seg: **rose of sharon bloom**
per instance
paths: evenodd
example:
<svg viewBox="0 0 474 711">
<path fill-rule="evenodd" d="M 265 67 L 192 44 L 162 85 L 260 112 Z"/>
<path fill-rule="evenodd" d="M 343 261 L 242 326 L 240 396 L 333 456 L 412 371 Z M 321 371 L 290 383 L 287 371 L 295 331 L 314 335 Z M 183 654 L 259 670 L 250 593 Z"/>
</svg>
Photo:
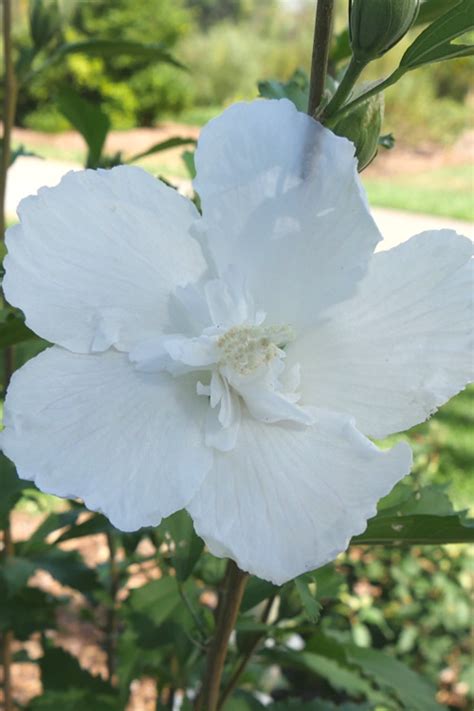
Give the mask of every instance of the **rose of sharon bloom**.
<svg viewBox="0 0 474 711">
<path fill-rule="evenodd" d="M 58 186 L 22 201 L 19 211 L 21 223 L 9 230 L 5 290 L 9 302 L 25 311 L 28 326 L 54 344 L 14 374 L 7 397 L 1 445 L 24 479 L 33 479 L 41 489 L 62 496 L 81 497 L 89 508 L 104 512 L 118 529 L 130 530 L 156 523 L 185 506 L 212 553 L 233 558 L 242 569 L 279 583 L 333 559 L 376 511 L 376 502 L 410 471 L 412 453 L 405 442 L 383 452 L 369 440 L 402 431 L 426 419 L 435 409 L 464 387 L 470 376 L 470 241 L 448 230 L 422 233 L 391 251 L 372 254 L 381 237 L 371 217 L 357 173 L 353 145 L 295 109 L 289 101 L 260 101 L 232 106 L 203 130 L 196 155 L 197 177 L 194 186 L 201 199 L 202 217 L 191 202 L 137 167 L 69 173 Z"/>
</svg>

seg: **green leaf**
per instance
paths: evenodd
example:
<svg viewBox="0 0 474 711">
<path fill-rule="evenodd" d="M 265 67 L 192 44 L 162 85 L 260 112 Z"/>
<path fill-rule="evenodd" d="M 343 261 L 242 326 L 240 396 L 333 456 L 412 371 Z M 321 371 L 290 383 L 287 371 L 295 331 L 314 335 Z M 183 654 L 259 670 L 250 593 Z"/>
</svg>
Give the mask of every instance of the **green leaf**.
<svg viewBox="0 0 474 711">
<path fill-rule="evenodd" d="M 6 586 L 7 594 L 11 596 L 17 594 L 20 590 L 26 586 L 28 580 L 35 571 L 35 564 L 24 558 L 13 556 L 6 559 L 0 569 L 0 574 L 3 578 Z"/>
<path fill-rule="evenodd" d="M 101 533 L 106 533 L 115 531 L 115 529 L 105 516 L 101 514 L 93 514 L 85 521 L 79 524 L 74 524 L 66 531 L 58 537 L 55 543 L 59 543 L 64 541 Z"/>
<path fill-rule="evenodd" d="M 422 0 L 418 15 L 415 21 L 414 26 L 422 24 L 426 24 L 432 22 L 449 9 L 452 3 L 452 0 Z"/>
<path fill-rule="evenodd" d="M 48 691 L 33 699 L 26 708 L 26 711 L 66 711 L 84 711 L 84 709 L 91 709 L 91 711 L 117 711 L 118 708 L 116 696 L 110 696 L 98 695 L 79 689 L 71 689 L 64 691 Z"/>
<path fill-rule="evenodd" d="M 194 151 L 184 151 L 182 155 L 182 159 L 188 172 L 190 179 L 194 179 L 196 175 L 195 163 L 194 156 Z"/>
<path fill-rule="evenodd" d="M 191 574 L 204 547 L 204 542 L 195 533 L 192 520 L 188 513 L 184 510 L 181 510 L 164 520 L 160 526 L 160 530 L 164 531 L 171 549 L 171 560 L 176 572 L 177 579 L 184 582 Z"/>
<path fill-rule="evenodd" d="M 61 691 L 75 689 L 90 692 L 96 695 L 113 695 L 112 687 L 101 676 L 94 676 L 80 666 L 78 659 L 61 648 L 49 646 L 38 662 L 41 670 L 41 677 L 43 688 L 47 690 Z"/>
<path fill-rule="evenodd" d="M 57 105 L 59 110 L 82 136 L 88 147 L 88 153 L 86 167 L 91 168 L 97 168 L 100 163 L 103 148 L 110 126 L 110 122 L 107 116 L 98 105 L 95 105 L 81 97 L 80 95 L 71 89 L 65 89 L 59 95 L 57 99 Z"/>
<path fill-rule="evenodd" d="M 309 83 L 307 74 L 301 69 L 295 71 L 291 78 L 286 82 L 282 82 L 275 80 L 270 80 L 260 81 L 258 84 L 259 93 L 261 97 L 271 99 L 289 98 L 300 111 L 306 112 L 309 98 Z"/>
<path fill-rule="evenodd" d="M 279 587 L 265 580 L 260 579 L 255 576 L 251 576 L 248 582 L 244 594 L 240 610 L 242 612 L 246 612 L 265 600 L 274 595 L 278 592 Z"/>
<path fill-rule="evenodd" d="M 474 16 L 472 0 L 460 0 L 446 13 L 439 17 L 420 34 L 404 54 L 399 67 L 410 70 L 425 64 L 474 54 L 474 46 L 453 43 L 453 40 L 468 32 L 474 28 Z"/>
<path fill-rule="evenodd" d="M 21 495 L 22 489 L 33 486 L 30 482 L 20 479 L 17 474 L 13 463 L 0 452 L 0 489 L 1 493 L 0 500 L 0 528 L 5 527 L 10 512 L 17 502 Z"/>
<path fill-rule="evenodd" d="M 374 649 L 358 647 L 354 645 L 345 645 L 344 649 L 348 660 L 358 665 L 365 675 L 372 677 L 377 684 L 386 688 L 396 695 L 405 708 L 415 711 L 440 711 L 441 707 L 435 700 L 436 687 L 410 669 L 406 665 L 394 658 Z"/>
<path fill-rule="evenodd" d="M 44 520 L 26 540 L 18 545 L 24 556 L 27 552 L 39 544 L 43 544 L 47 536 L 57 530 L 71 525 L 76 521 L 82 510 L 79 508 L 62 512 L 49 514 Z"/>
<path fill-rule="evenodd" d="M 4 580 L 0 575 L 0 632 L 11 629 L 18 640 L 25 640 L 33 633 L 53 628 L 55 624 L 55 612 L 57 601 L 51 596 L 36 588 L 30 587 L 21 588 L 12 598 L 8 596 Z"/>
<path fill-rule="evenodd" d="M 174 137 L 155 144 L 145 151 L 132 156 L 126 160 L 126 163 L 132 163 L 151 155 L 174 148 L 186 145 L 196 145 L 196 140 L 191 138 L 178 137 Z"/>
<path fill-rule="evenodd" d="M 369 520 L 366 531 L 362 534 L 352 538 L 351 544 L 380 545 L 389 545 L 395 543 L 410 545 L 437 545 L 451 543 L 467 543 L 474 542 L 474 521 L 463 518 L 460 514 L 441 516 L 420 514 L 420 515 L 383 516 L 379 515 Z"/>
<path fill-rule="evenodd" d="M 171 64 L 179 68 L 185 67 L 173 57 L 163 43 L 144 43 L 122 39 L 113 40 L 109 39 L 90 39 L 61 45 L 50 60 L 56 61 L 70 54 L 77 54 L 81 53 L 90 56 L 94 56 L 106 58 L 124 55 L 139 59 L 149 60 L 151 62 L 162 62 Z"/>
<path fill-rule="evenodd" d="M 312 675 L 323 678 L 337 691 L 341 691 L 353 696 L 361 696 L 368 699 L 377 698 L 377 693 L 368 681 L 362 677 L 359 671 L 344 666 L 335 660 L 312 652 L 301 651 L 297 652 L 289 650 L 266 650 L 261 654 L 279 665 L 308 672 Z"/>
<path fill-rule="evenodd" d="M 177 580 L 174 577 L 168 576 L 152 582 L 137 589 L 132 592 L 128 600 L 128 605 L 132 613 L 146 615 L 152 622 L 156 626 L 161 625 L 177 607 L 182 604 L 179 593 Z"/>
<path fill-rule="evenodd" d="M 23 317 L 10 311 L 4 320 L 0 321 L 0 348 L 5 348 L 32 339 L 37 338 L 36 334 L 27 327 L 24 321 Z"/>
<path fill-rule="evenodd" d="M 85 594 L 87 594 L 97 586 L 97 576 L 95 570 L 86 565 L 78 551 L 65 551 L 53 545 L 50 546 L 45 544 L 39 549 L 37 549 L 30 553 L 28 559 L 33 563 L 35 567 L 46 571 L 59 582 L 63 585 L 74 588 Z"/>
<path fill-rule="evenodd" d="M 312 579 L 310 574 L 304 574 L 294 580 L 295 586 L 300 598 L 302 604 L 308 618 L 311 622 L 316 623 L 320 616 L 322 607 L 310 588 L 311 582 L 314 586 L 314 582 Z"/>
</svg>

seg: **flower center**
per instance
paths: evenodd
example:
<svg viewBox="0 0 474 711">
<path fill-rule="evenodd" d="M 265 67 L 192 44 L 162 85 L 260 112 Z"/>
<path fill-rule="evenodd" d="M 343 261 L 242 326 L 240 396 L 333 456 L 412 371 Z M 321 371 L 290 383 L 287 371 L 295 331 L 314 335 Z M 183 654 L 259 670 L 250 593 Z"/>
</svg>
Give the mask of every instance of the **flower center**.
<svg viewBox="0 0 474 711">
<path fill-rule="evenodd" d="M 283 355 L 282 350 L 294 337 L 292 330 L 289 326 L 273 327 L 239 325 L 231 328 L 217 340 L 217 345 L 220 352 L 219 365 L 229 367 L 241 375 L 248 375 L 257 370 L 263 365 L 267 365 L 275 358 Z"/>
</svg>

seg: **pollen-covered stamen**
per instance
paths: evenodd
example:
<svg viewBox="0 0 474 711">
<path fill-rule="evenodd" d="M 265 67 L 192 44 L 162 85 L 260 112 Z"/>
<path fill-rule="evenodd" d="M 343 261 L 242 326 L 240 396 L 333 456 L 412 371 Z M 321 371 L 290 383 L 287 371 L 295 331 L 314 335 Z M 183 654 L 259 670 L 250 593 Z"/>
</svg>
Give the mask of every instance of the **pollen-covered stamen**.
<svg viewBox="0 0 474 711">
<path fill-rule="evenodd" d="M 275 358 L 284 356 L 282 350 L 295 337 L 290 326 L 251 326 L 242 325 L 231 328 L 216 341 L 220 352 L 219 366 L 228 366 L 241 375 L 247 375 L 253 372 L 263 365 L 268 364 Z"/>
</svg>

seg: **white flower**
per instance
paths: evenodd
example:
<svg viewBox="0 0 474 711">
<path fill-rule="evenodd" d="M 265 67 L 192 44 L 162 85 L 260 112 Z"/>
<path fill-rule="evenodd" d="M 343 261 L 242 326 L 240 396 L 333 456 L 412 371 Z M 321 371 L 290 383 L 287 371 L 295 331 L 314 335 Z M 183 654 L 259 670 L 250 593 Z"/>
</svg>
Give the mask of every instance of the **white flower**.
<svg viewBox="0 0 474 711">
<path fill-rule="evenodd" d="M 121 167 L 108 171 L 69 173 L 59 186 L 24 200 L 19 211 L 21 225 L 9 229 L 5 289 L 8 301 L 24 310 L 29 327 L 55 345 L 26 364 L 13 378 L 8 393 L 1 445 L 23 477 L 60 496 L 81 496 L 91 509 L 102 511 L 123 531 L 160 523 L 160 519 L 185 506 L 213 554 L 233 557 L 242 568 L 279 584 L 336 556 L 375 512 L 377 500 L 411 469 L 410 447 L 403 443 L 381 452 L 366 436 L 381 437 L 419 423 L 467 383 L 470 373 L 470 241 L 449 231 L 422 233 L 398 248 L 372 256 L 380 235 L 370 215 L 356 172 L 353 147 L 283 100 L 234 105 L 203 130 L 196 156 L 196 189 L 202 201 L 203 217 L 188 200 L 137 168 Z"/>
</svg>

